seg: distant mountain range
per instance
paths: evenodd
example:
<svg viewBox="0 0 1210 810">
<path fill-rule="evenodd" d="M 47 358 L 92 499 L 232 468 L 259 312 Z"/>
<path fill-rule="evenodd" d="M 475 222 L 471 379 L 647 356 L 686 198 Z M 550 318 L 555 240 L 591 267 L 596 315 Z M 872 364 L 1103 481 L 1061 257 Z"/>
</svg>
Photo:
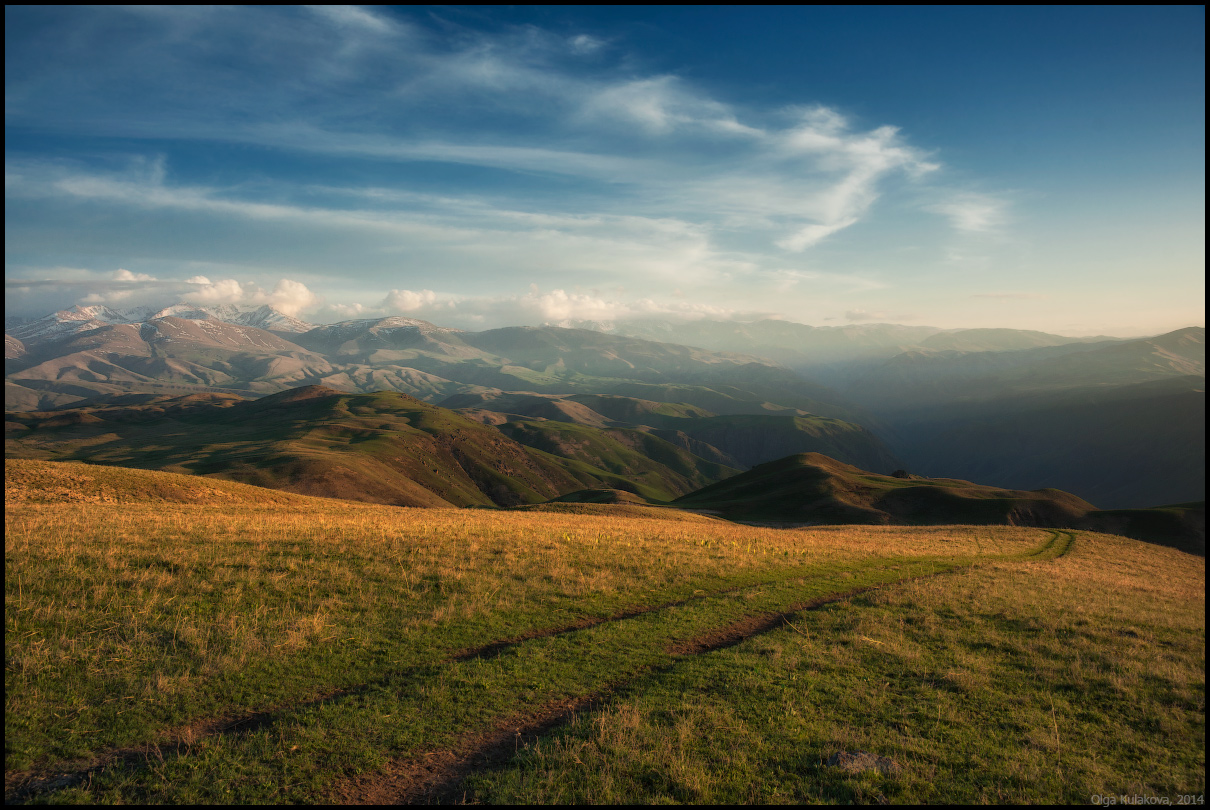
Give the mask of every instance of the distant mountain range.
<svg viewBox="0 0 1210 810">
<path fill-rule="evenodd" d="M 40 341 L 59 338 L 109 325 L 146 323 L 162 318 L 173 317 L 191 320 L 211 320 L 275 331 L 298 333 L 309 331 L 314 325 L 285 314 L 271 306 L 241 307 L 231 305 L 201 306 L 185 303 L 178 303 L 164 308 L 146 307 L 115 309 L 102 305 L 76 306 L 33 320 L 6 320 L 6 333 L 24 342 Z"/>
<path fill-rule="evenodd" d="M 946 330 L 937 327 L 876 323 L 818 327 L 788 321 L 768 319 L 747 323 L 706 319 L 683 322 L 649 319 L 638 319 L 613 322 L 571 321 L 562 325 L 652 340 L 685 344 L 716 351 L 743 352 L 769 358 L 788 367 L 818 372 L 832 365 L 889 358 L 912 349 L 935 351 L 1009 351 L 1038 347 L 1119 340 L 1108 336 L 1074 338 L 1035 331 L 987 328 Z"/>
<path fill-rule="evenodd" d="M 590 324 L 599 329 L 520 326 L 472 333 L 401 316 L 314 326 L 268 307 L 200 307 L 183 303 L 160 309 L 116 310 L 100 306 L 76 307 L 30 321 L 6 321 L 6 411 L 35 411 L 112 403 L 127 395 L 170 398 L 196 394 L 258 397 L 316 384 L 347 393 L 398 392 L 447 407 L 531 450 L 582 447 L 585 464 L 623 476 L 655 475 L 628 455 L 659 455 L 671 478 L 661 493 L 679 492 L 715 474 L 702 464 L 738 471 L 794 453 L 818 452 L 882 474 L 901 467 L 932 476 L 968 478 L 1011 489 L 1062 488 L 1103 507 L 1136 507 L 1204 499 L 1204 329 L 1194 327 L 1146 339 L 1076 338 L 1011 329 L 946 330 L 885 324 L 814 327 L 784 321 Z M 673 459 L 664 446 L 692 457 Z"/>
</svg>

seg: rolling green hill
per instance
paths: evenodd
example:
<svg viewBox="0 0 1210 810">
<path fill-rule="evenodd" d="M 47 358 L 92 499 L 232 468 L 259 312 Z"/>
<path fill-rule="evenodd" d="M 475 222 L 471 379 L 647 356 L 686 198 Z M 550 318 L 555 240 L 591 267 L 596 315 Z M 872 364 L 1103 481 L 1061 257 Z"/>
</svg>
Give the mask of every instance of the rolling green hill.
<svg viewBox="0 0 1210 810">
<path fill-rule="evenodd" d="M 10 414 L 6 419 L 6 454 L 11 457 L 76 460 L 219 477 L 297 493 L 409 506 L 509 505 L 540 502 L 587 486 L 634 489 L 647 498 L 666 500 L 733 473 L 731 469 L 696 458 L 655 437 L 633 431 L 618 433 L 630 446 L 597 430 L 552 422 L 516 429 L 541 449 L 527 447 L 494 428 L 400 393 L 347 394 L 320 386 L 308 386 L 250 401 L 229 395 L 193 395 L 185 397 L 116 397 L 96 406 L 43 413 Z M 548 424 L 578 431 L 568 443 Z"/>
<path fill-rule="evenodd" d="M 819 453 L 868 469 L 891 471 L 901 466 L 902 462 L 872 433 L 861 426 L 836 419 L 812 415 L 727 415 L 683 421 L 676 428 L 696 440 L 717 448 L 746 468 L 792 454 L 806 452 Z"/>
<path fill-rule="evenodd" d="M 500 432 L 524 445 L 567 459 L 582 462 L 618 478 L 614 488 L 635 491 L 652 500 L 669 500 L 724 478 L 737 474 L 741 470 L 702 459 L 648 432 L 621 428 L 601 429 L 565 422 L 549 420 L 516 420 L 499 425 Z"/>
<path fill-rule="evenodd" d="M 313 499 L 291 493 L 267 491 L 263 488 L 229 481 L 157 471 L 86 464 L 78 462 L 53 462 L 24 459 L 5 459 L 5 502 L 9 504 L 85 504 L 174 503 L 225 506 L 269 505 L 296 506 L 313 503 Z"/>
</svg>

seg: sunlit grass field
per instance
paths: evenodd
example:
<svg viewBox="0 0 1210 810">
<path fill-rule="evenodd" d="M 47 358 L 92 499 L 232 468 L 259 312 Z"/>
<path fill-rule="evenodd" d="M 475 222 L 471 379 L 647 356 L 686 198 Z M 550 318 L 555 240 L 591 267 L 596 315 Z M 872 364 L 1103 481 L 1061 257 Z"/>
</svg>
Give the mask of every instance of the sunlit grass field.
<svg viewBox="0 0 1210 810">
<path fill-rule="evenodd" d="M 834 527 L 787 530 L 744 526 L 672 510 L 597 507 L 590 512 L 404 509 L 293 496 L 201 478 L 221 491 L 184 504 L 192 479 L 161 474 L 63 466 L 93 481 L 90 499 L 47 498 L 46 475 L 6 480 L 6 799 L 45 802 L 370 802 L 393 801 L 568 802 L 1089 802 L 1092 796 L 1201 794 L 1205 780 L 1204 559 L 1105 535 L 1004 527 Z M 837 751 L 865 751 L 895 762 L 893 773 L 850 773 L 825 763 Z"/>
</svg>

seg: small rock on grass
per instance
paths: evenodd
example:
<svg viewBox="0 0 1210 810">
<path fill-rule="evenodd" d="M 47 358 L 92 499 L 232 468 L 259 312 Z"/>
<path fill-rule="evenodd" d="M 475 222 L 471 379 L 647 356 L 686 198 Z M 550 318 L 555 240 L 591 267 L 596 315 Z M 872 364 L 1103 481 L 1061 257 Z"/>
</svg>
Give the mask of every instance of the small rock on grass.
<svg viewBox="0 0 1210 810">
<path fill-rule="evenodd" d="M 869 771 L 875 771 L 885 776 L 898 776 L 902 771 L 901 766 L 892 759 L 861 751 L 851 752 L 840 751 L 834 754 L 828 759 L 826 765 L 834 767 L 838 767 L 847 772 L 854 774 Z"/>
</svg>

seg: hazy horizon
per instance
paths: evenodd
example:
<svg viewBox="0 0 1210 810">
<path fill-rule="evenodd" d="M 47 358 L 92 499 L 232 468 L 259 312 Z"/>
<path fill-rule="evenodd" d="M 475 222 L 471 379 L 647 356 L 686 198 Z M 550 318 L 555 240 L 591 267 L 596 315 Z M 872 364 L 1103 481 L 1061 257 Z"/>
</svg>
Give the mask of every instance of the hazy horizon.
<svg viewBox="0 0 1210 810">
<path fill-rule="evenodd" d="M 1198 8 L 512 8 L 58 8 L 6 8 L 6 316 L 35 317 L 74 305 L 269 304 L 312 323 L 400 314 L 465 329 L 642 318 L 753 321 L 768 317 L 817 326 L 892 323 L 948 329 L 999 327 L 1073 335 L 1149 336 L 1204 323 L 1204 9 Z"/>
<path fill-rule="evenodd" d="M 330 316 L 323 320 L 303 315 L 290 316 L 317 326 L 356 321 L 370 322 L 393 317 L 427 321 L 437 326 L 470 331 L 481 331 L 514 326 L 605 329 L 627 324 L 663 324 L 678 326 L 699 322 L 753 325 L 765 322 L 783 322 L 825 329 L 838 329 L 852 327 L 896 326 L 908 328 L 934 329 L 940 332 L 954 332 L 975 329 L 1015 329 L 993 325 L 973 327 L 948 327 L 931 324 L 871 321 L 825 324 L 807 324 L 774 314 L 756 317 L 735 316 L 731 317 L 697 316 L 675 313 L 651 316 L 636 314 L 609 320 L 565 319 L 561 321 L 545 321 L 528 323 L 508 322 L 488 323 L 466 322 L 455 312 L 442 319 L 442 313 L 436 313 L 436 320 L 420 318 L 413 313 L 367 315 L 348 318 Z M 180 300 L 130 306 L 109 303 L 101 304 L 77 303 L 65 308 L 99 306 L 107 307 L 119 314 L 148 310 L 165 309 L 183 304 L 215 310 L 224 306 L 233 306 L 242 311 L 253 311 L 266 305 L 284 314 L 273 302 L 225 304 L 202 303 L 194 304 Z M 1204 323 L 1192 323 L 1159 332 L 1137 332 L 1121 329 L 1102 332 L 1062 333 L 1045 330 L 1019 330 L 1049 333 L 1067 337 L 1105 337 L 1129 339 L 1155 336 L 1188 328 L 1204 328 Z M 28 322 L 51 316 L 63 309 L 28 317 L 6 313 L 6 318 Z"/>
</svg>

